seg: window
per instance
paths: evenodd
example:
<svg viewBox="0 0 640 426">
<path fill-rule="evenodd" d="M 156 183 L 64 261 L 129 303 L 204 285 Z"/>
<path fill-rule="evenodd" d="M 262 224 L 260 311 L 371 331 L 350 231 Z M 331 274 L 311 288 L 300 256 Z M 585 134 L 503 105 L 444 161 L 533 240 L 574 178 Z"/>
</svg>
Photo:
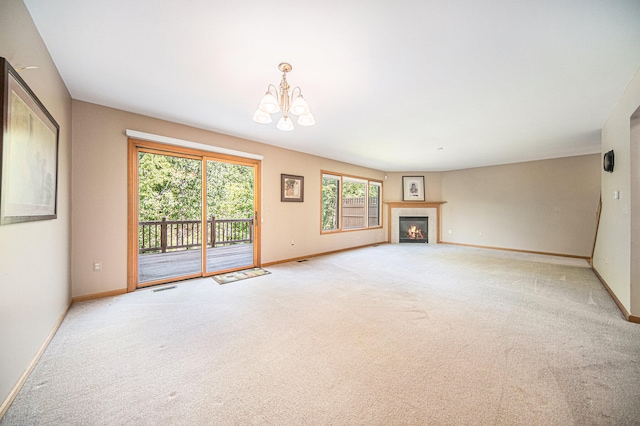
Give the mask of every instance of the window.
<svg viewBox="0 0 640 426">
<path fill-rule="evenodd" d="M 368 212 L 368 226 L 371 227 L 381 226 L 381 219 L 380 215 L 381 205 L 381 183 L 377 182 L 369 182 Z"/>
<path fill-rule="evenodd" d="M 382 183 L 378 181 L 332 173 L 322 173 L 322 232 L 344 231 L 371 228 L 381 226 L 381 195 Z"/>
<path fill-rule="evenodd" d="M 339 199 L 340 183 L 340 177 L 337 176 L 323 175 L 322 182 L 322 231 L 331 231 L 339 229 L 339 207 L 338 203 Z"/>
</svg>

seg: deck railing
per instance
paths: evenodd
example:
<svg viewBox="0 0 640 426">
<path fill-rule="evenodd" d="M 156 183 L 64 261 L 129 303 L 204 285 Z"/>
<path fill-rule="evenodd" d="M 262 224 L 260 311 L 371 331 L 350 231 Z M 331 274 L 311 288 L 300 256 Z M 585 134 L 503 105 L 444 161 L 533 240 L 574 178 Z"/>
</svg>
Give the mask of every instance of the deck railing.
<svg viewBox="0 0 640 426">
<path fill-rule="evenodd" d="M 168 220 L 164 218 L 160 221 L 149 221 L 139 222 L 139 253 L 159 252 L 164 253 L 171 251 L 200 247 L 202 243 L 202 236 L 205 235 L 207 247 L 214 247 L 233 244 L 253 242 L 253 218 L 247 219 L 217 219 L 213 216 L 207 221 L 206 232 L 202 232 L 201 222 L 197 220 Z"/>
</svg>

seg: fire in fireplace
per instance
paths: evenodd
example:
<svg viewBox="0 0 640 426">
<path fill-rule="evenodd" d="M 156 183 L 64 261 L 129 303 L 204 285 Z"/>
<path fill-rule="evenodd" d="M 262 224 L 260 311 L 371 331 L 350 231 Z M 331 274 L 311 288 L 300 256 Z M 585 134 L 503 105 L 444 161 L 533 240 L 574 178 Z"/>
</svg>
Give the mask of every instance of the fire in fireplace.
<svg viewBox="0 0 640 426">
<path fill-rule="evenodd" d="M 428 243 L 428 216 L 410 217 L 405 217 L 401 216 L 399 219 L 399 243 Z"/>
</svg>

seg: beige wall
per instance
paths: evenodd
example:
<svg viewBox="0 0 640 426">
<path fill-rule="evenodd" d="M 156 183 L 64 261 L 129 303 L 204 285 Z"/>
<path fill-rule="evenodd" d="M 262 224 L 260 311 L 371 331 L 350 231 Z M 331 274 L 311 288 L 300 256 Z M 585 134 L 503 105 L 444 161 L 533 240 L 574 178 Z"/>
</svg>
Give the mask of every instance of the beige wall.
<svg viewBox="0 0 640 426">
<path fill-rule="evenodd" d="M 446 242 L 579 256 L 590 256 L 594 241 L 599 193 L 599 155 L 581 156 L 445 172 L 442 175 L 442 199 L 447 202 L 442 208 L 442 241 Z"/>
<path fill-rule="evenodd" d="M 385 202 L 402 201 L 402 176 L 425 176 L 425 201 L 443 201 L 441 238 L 443 242 L 532 251 L 587 257 L 591 255 L 595 235 L 596 215 L 600 190 L 600 163 L 599 154 L 444 172 L 389 172 L 385 174 Z"/>
<path fill-rule="evenodd" d="M 424 176 L 425 192 L 425 201 L 442 201 L 442 172 L 404 172 L 400 173 L 396 172 L 386 172 L 384 199 L 385 202 L 394 202 L 403 201 L 402 176 Z"/>
<path fill-rule="evenodd" d="M 72 280 L 74 297 L 126 288 L 127 140 L 125 129 L 134 130 L 262 155 L 262 262 L 267 263 L 346 248 L 386 241 L 386 228 L 320 236 L 320 171 L 325 170 L 384 180 L 384 201 L 402 201 L 402 176 L 424 175 L 427 201 L 447 201 L 443 208 L 443 241 L 583 256 L 590 256 L 593 242 L 599 185 L 599 159 L 596 155 L 449 172 L 419 172 L 385 173 L 241 139 L 83 102 L 73 101 L 73 254 Z M 305 203 L 280 203 L 280 173 L 305 176 Z M 92 272 L 93 261 L 102 261 L 102 272 Z"/>
<path fill-rule="evenodd" d="M 27 66 L 39 66 L 37 70 L 26 70 L 19 73 L 60 125 L 58 192 L 57 219 L 0 226 L 0 348 L 0 404 L 4 401 L 32 360 L 70 302 L 70 199 L 71 99 L 24 4 L 19 0 L 1 0 L 0 5 L 0 56 L 5 58 L 16 68 Z"/>
<path fill-rule="evenodd" d="M 640 165 L 636 157 L 632 158 L 631 141 L 631 116 L 640 105 L 640 70 L 630 83 L 602 130 L 602 153 L 613 149 L 615 154 L 615 165 L 613 173 L 604 172 L 601 167 L 602 183 L 602 195 L 603 207 L 593 263 L 595 268 L 631 315 L 640 316 L 640 277 L 637 272 L 631 278 L 631 259 L 638 260 L 638 253 L 632 256 L 631 249 L 632 233 L 630 212 L 633 198 L 640 197 L 639 188 L 635 187 L 635 192 L 631 191 L 632 168 L 637 169 Z M 620 199 L 613 199 L 613 191 L 620 191 Z"/>
<path fill-rule="evenodd" d="M 320 171 L 324 170 L 383 180 L 385 201 L 402 201 L 402 176 L 425 175 L 426 201 L 447 201 L 443 209 L 443 229 L 452 229 L 452 234 L 443 234 L 444 241 L 584 256 L 591 254 L 599 189 L 598 155 L 441 173 L 410 172 L 385 173 L 279 148 L 79 101 L 73 101 L 73 197 L 72 268 L 73 296 L 81 296 L 126 288 L 127 264 L 127 138 L 124 132 L 129 129 L 262 155 L 262 262 L 267 263 L 346 248 L 386 241 L 386 229 L 378 229 L 320 236 Z M 305 176 L 305 203 L 281 203 L 280 198 L 280 173 Z M 102 261 L 102 272 L 92 272 L 93 261 Z"/>
<path fill-rule="evenodd" d="M 276 147 L 164 121 L 79 101 L 73 101 L 73 189 L 72 268 L 73 296 L 81 296 L 126 288 L 127 266 L 127 138 L 124 132 L 128 129 L 256 154 L 262 155 L 262 231 L 261 260 L 265 263 L 386 241 L 385 229 L 377 229 L 320 236 L 320 171 L 324 170 L 383 180 L 384 173 L 372 170 Z M 304 203 L 284 203 L 280 201 L 280 173 L 305 176 Z M 102 261 L 102 272 L 92 272 L 93 261 Z"/>
</svg>

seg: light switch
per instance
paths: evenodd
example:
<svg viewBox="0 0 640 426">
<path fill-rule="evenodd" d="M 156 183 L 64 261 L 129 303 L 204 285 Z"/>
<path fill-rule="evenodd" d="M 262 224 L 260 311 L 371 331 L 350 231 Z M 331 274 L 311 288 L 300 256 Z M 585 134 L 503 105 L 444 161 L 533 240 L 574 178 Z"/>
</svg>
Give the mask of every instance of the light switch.
<svg viewBox="0 0 640 426">
<path fill-rule="evenodd" d="M 614 191 L 614 199 L 619 199 L 620 197 L 620 191 Z"/>
</svg>

